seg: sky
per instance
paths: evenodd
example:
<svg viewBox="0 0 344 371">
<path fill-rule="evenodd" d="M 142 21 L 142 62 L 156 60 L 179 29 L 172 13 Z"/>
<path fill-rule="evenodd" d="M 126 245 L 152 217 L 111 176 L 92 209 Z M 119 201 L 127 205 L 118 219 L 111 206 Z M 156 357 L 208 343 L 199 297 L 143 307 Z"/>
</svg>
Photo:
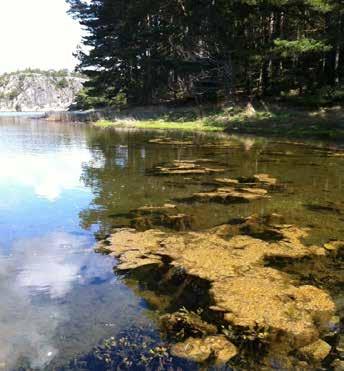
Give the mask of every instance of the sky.
<svg viewBox="0 0 344 371">
<path fill-rule="evenodd" d="M 67 14 L 68 7 L 64 0 L 0 0 L 0 73 L 9 72 L 30 67 L 44 69 L 60 69 L 67 68 L 72 70 L 78 61 L 72 55 L 80 41 L 82 32 L 78 23 Z"/>
</svg>

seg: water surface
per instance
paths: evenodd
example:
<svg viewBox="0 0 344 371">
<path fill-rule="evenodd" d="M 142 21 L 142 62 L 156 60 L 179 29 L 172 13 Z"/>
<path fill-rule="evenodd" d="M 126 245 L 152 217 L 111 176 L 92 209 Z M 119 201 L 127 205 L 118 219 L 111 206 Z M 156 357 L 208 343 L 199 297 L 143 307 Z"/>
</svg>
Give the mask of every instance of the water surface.
<svg viewBox="0 0 344 371">
<path fill-rule="evenodd" d="M 311 227 L 313 231 L 307 243 L 325 243 L 329 239 L 344 239 L 344 157 L 333 157 L 330 151 L 315 147 L 276 143 L 261 139 L 236 138 L 232 147 L 215 147 L 207 144 L 225 140 L 223 136 L 132 131 L 104 131 L 82 125 L 54 123 L 30 119 L 5 117 L 0 119 L 0 272 L 0 369 L 27 368 L 50 368 L 66 364 L 72 359 L 88 352 L 103 339 L 113 336 L 134 325 L 155 327 L 154 314 L 137 285 L 131 285 L 113 272 L 115 261 L 111 258 L 94 253 L 95 235 L 108 233 L 115 226 L 123 225 L 126 221 L 121 216 L 142 205 L 158 205 L 188 196 L 193 192 L 206 189 L 211 179 L 207 176 L 195 178 L 183 177 L 153 177 L 146 173 L 156 165 L 176 160 L 210 158 L 226 169 L 224 177 L 250 176 L 257 173 L 268 173 L 287 185 L 283 191 L 275 193 L 271 199 L 236 205 L 206 204 L 181 204 L 179 208 L 195 217 L 194 229 L 203 229 L 253 214 L 279 213 L 284 215 L 288 223 Z M 148 142 L 151 138 L 168 135 L 181 140 L 193 140 L 195 145 L 160 145 Z"/>
</svg>

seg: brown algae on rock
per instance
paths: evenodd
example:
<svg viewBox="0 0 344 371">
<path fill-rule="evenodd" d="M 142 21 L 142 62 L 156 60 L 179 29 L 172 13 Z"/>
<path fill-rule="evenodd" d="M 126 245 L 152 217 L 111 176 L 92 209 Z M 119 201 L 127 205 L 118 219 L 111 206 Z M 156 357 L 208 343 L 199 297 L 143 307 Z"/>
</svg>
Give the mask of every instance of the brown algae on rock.
<svg viewBox="0 0 344 371">
<path fill-rule="evenodd" d="M 172 176 L 170 175 L 204 175 L 224 172 L 224 168 L 215 168 L 203 166 L 200 164 L 201 160 L 189 161 L 182 161 L 176 160 L 169 164 L 165 165 L 157 166 L 148 172 L 149 175 Z M 206 160 L 202 162 L 207 162 Z"/>
<path fill-rule="evenodd" d="M 324 243 L 324 248 L 329 251 L 337 251 L 344 248 L 344 241 L 331 241 L 325 244 Z"/>
<path fill-rule="evenodd" d="M 177 206 L 173 204 L 165 204 L 161 206 L 145 206 L 132 210 L 126 214 L 117 214 L 111 216 L 115 218 L 119 218 L 124 222 L 120 224 L 121 227 L 125 227 L 129 226 L 138 230 L 142 231 L 154 228 L 155 227 L 163 227 L 179 231 L 183 231 L 191 229 L 194 222 L 194 218 L 193 216 L 178 211 Z"/>
<path fill-rule="evenodd" d="M 202 363 L 212 359 L 218 364 L 227 362 L 238 354 L 237 348 L 232 342 L 242 344 L 246 341 L 258 341 L 267 346 L 262 359 L 262 363 L 269 364 L 269 354 L 277 354 L 280 359 L 291 365 L 289 355 L 293 354 L 295 364 L 310 363 L 317 364 L 326 357 L 331 347 L 321 339 L 331 333 L 335 311 L 335 304 L 327 292 L 306 282 L 302 284 L 293 274 L 278 268 L 278 264 L 288 264 L 306 259 L 310 260 L 326 258 L 330 254 L 334 254 L 344 246 L 344 241 L 331 241 L 323 246 L 306 246 L 303 240 L 309 235 L 309 229 L 286 224 L 282 215 L 273 214 L 234 219 L 225 224 L 202 231 L 192 231 L 192 217 L 179 212 L 175 204 L 167 204 L 159 207 L 145 206 L 131 212 L 131 228 L 116 229 L 107 239 L 99 243 L 98 250 L 111 254 L 118 259 L 117 271 L 122 272 L 139 272 L 143 267 L 160 272 L 164 277 L 160 285 L 171 279 L 170 272 L 181 271 L 185 281 L 200 280 L 207 283 L 206 296 L 209 300 L 203 303 L 203 309 L 207 312 L 209 323 L 193 312 L 174 309 L 160 318 L 161 327 L 171 338 L 179 342 L 172 347 L 172 354 Z M 278 188 L 278 180 L 267 174 L 256 174 L 250 177 L 228 178 L 216 178 L 212 181 L 219 187 L 214 190 L 195 193 L 187 199 L 182 200 L 231 204 L 270 198 L 269 192 Z M 188 160 L 174 161 L 172 165 L 160 166 L 153 169 L 153 175 L 190 175 L 213 174 L 224 170 L 202 166 L 210 160 L 203 159 L 194 161 Z M 221 334 L 221 325 L 233 329 L 233 335 Z M 278 262 L 277 267 L 271 266 L 270 262 Z M 168 230 L 156 229 L 167 226 Z M 182 283 L 179 292 L 186 286 Z M 170 232 L 171 228 L 179 232 Z"/>
<path fill-rule="evenodd" d="M 198 141 L 190 140 L 178 140 L 168 137 L 157 137 L 159 138 L 150 139 L 149 142 L 151 144 L 163 145 L 180 146 L 200 146 L 200 145 L 204 148 L 239 148 L 239 143 L 233 140 L 220 140 L 217 138 L 216 142 L 210 143 L 209 142 L 205 143 L 199 143 Z"/>
<path fill-rule="evenodd" d="M 168 264 L 184 271 L 187 275 L 209 281 L 211 285 L 210 293 L 213 303 L 208 309 L 220 314 L 229 325 L 244 329 L 265 328 L 267 332 L 266 340 L 271 343 L 282 343 L 285 353 L 315 343 L 328 328 L 335 311 L 335 305 L 326 292 L 311 285 L 298 285 L 289 275 L 276 269 L 265 267 L 265 260 L 272 257 L 295 259 L 304 257 L 324 255 L 327 251 L 323 248 L 315 246 L 307 247 L 300 240 L 307 236 L 308 230 L 282 224 L 269 226 L 280 236 L 276 241 L 270 242 L 246 235 L 226 236 L 226 225 L 200 232 L 168 233 L 156 230 L 150 230 L 139 232 L 133 229 L 124 229 L 118 230 L 108 238 L 103 247 L 119 260 L 118 270 L 129 270 L 148 265 L 163 266 L 168 260 Z"/>
<path fill-rule="evenodd" d="M 256 174 L 251 177 L 245 178 L 246 177 L 241 177 L 238 179 L 240 183 L 261 183 L 269 186 L 273 186 L 277 184 L 277 179 L 272 177 L 268 174 Z"/>
<path fill-rule="evenodd" d="M 228 188 L 219 188 L 213 191 L 207 192 L 199 192 L 194 194 L 189 198 L 184 199 L 184 201 L 210 202 L 222 203 L 226 204 L 240 202 L 238 203 L 243 203 L 252 201 L 264 198 L 267 198 L 267 190 L 263 189 L 255 188 L 246 188 L 238 189 L 232 188 L 226 187 Z"/>
<path fill-rule="evenodd" d="M 214 183 L 222 185 L 223 186 L 210 191 L 199 192 L 195 193 L 190 197 L 178 200 L 176 201 L 187 202 L 210 202 L 227 204 L 236 203 L 245 203 L 256 200 L 267 198 L 269 198 L 268 191 L 276 187 L 277 183 L 277 179 L 273 178 L 266 174 L 256 174 L 251 177 L 234 179 L 228 178 L 215 178 Z"/>
<path fill-rule="evenodd" d="M 320 339 L 319 339 L 313 343 L 310 344 L 299 349 L 299 353 L 308 360 L 315 361 L 313 362 L 319 363 L 325 359 L 329 354 L 331 350 L 331 346 L 327 343 L 324 341 Z"/>
<path fill-rule="evenodd" d="M 165 205 L 159 206 L 150 206 L 146 205 L 138 208 L 134 211 L 141 212 L 151 212 L 165 210 L 163 211 L 174 209 L 176 208 L 176 205 L 167 203 L 163 204 Z"/>
<path fill-rule="evenodd" d="M 149 143 L 153 144 L 166 145 L 194 145 L 193 141 L 187 140 L 177 140 L 167 137 L 158 137 L 160 138 L 151 139 L 150 138 Z"/>
<path fill-rule="evenodd" d="M 140 216 L 136 217 L 131 220 L 131 226 L 139 230 L 144 230 L 152 228 L 155 226 L 162 226 L 179 231 L 184 231 L 190 229 L 193 223 L 193 219 L 191 216 L 182 213 L 170 215 L 166 213 L 155 213 L 155 214 Z"/>
<path fill-rule="evenodd" d="M 225 336 L 221 335 L 214 336 L 210 336 L 203 338 L 189 338 L 184 342 L 175 344 L 171 349 L 172 355 L 182 358 L 186 358 L 191 360 L 195 362 L 201 363 L 207 361 L 211 357 L 215 359 L 215 364 L 222 365 L 228 362 L 232 358 L 236 356 L 238 352 L 236 346 L 229 341 Z"/>
<path fill-rule="evenodd" d="M 160 317 L 160 320 L 162 327 L 169 336 L 178 339 L 186 337 L 184 336 L 193 337 L 202 337 L 206 335 L 215 335 L 217 332 L 217 327 L 214 325 L 206 322 L 201 319 L 200 315 L 182 308 L 178 311 L 170 314 L 166 314 Z"/>
</svg>

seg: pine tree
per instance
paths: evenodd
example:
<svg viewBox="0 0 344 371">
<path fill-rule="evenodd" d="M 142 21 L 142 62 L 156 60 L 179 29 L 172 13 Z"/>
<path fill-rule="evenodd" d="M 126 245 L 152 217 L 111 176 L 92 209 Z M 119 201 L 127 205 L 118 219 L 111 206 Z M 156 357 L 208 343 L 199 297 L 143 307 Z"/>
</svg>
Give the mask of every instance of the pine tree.
<svg viewBox="0 0 344 371">
<path fill-rule="evenodd" d="M 182 98 L 210 99 L 220 97 L 227 97 L 235 92 L 250 95 L 276 95 L 297 89 L 300 94 L 311 92 L 323 86 L 340 84 L 343 73 L 343 4 L 334 0 L 127 0 L 93 0 L 86 2 L 79 0 L 67 0 L 70 6 L 70 12 L 88 32 L 83 41 L 87 52 L 79 51 L 80 70 L 89 77 L 86 89 L 88 95 L 96 97 L 98 104 L 117 104 L 119 95 L 124 96 L 130 104 L 146 104 Z"/>
</svg>

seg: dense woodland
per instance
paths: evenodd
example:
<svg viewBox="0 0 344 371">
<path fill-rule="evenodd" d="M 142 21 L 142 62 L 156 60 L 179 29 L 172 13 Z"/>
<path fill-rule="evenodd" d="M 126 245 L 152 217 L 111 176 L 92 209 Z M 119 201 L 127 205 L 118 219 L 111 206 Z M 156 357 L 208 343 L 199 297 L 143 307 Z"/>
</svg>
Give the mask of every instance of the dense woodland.
<svg viewBox="0 0 344 371">
<path fill-rule="evenodd" d="M 93 104 L 117 104 L 125 102 L 132 104 L 150 104 L 168 100 L 185 99 L 205 100 L 242 95 L 248 97 L 306 95 L 321 91 L 330 95 L 340 88 L 344 72 L 344 2 L 339 0 L 154 0 L 68 0 L 71 15 L 78 20 L 87 31 L 83 41 L 84 47 L 78 51 L 80 71 L 89 77 L 82 99 Z"/>
</svg>

